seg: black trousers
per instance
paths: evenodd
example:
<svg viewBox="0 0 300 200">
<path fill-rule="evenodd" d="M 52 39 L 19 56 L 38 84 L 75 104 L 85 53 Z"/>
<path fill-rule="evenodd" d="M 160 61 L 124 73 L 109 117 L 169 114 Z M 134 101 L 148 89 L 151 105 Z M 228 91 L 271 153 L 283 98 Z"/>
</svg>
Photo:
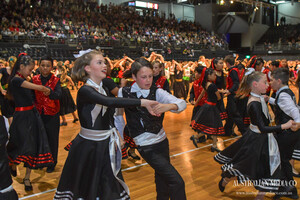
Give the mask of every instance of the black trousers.
<svg viewBox="0 0 300 200">
<path fill-rule="evenodd" d="M 155 171 L 155 179 L 157 195 L 157 200 L 186 200 L 185 188 L 185 184 L 182 178 L 175 168 L 174 168 L 170 162 L 169 150 L 169 146 L 168 139 L 166 139 L 159 143 L 153 145 L 143 146 L 138 146 L 138 150 L 140 154 L 143 158 Z"/>
<path fill-rule="evenodd" d="M 225 131 L 225 134 L 228 136 L 232 134 L 233 124 L 235 123 L 242 134 L 246 131 L 246 129 L 244 125 L 243 120 L 237 108 L 235 100 L 234 95 L 228 95 L 227 100 L 227 105 L 226 109 L 228 116 L 226 123 L 224 127 Z"/>
<path fill-rule="evenodd" d="M 299 139 L 300 133 L 300 131 L 292 132 L 294 131 L 289 130 L 285 130 L 278 134 L 277 135 L 277 140 L 280 153 L 281 161 L 281 165 L 283 172 L 286 177 L 288 181 L 293 180 L 295 180 L 293 178 L 292 167 L 289 161 L 292 159 L 292 156 L 295 146 Z"/>
<path fill-rule="evenodd" d="M 54 115 L 47 115 L 41 114 L 41 118 L 42 118 L 47 135 L 50 148 L 54 161 L 54 166 L 56 166 L 57 162 L 58 150 L 59 136 L 60 124 L 59 113 L 58 113 Z"/>
</svg>

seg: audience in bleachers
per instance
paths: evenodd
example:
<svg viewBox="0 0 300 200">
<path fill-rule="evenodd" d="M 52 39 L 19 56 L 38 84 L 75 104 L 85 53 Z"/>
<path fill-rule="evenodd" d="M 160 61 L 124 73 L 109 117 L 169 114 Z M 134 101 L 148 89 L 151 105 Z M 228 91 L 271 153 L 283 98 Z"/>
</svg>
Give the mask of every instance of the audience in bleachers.
<svg viewBox="0 0 300 200">
<path fill-rule="evenodd" d="M 82 42 L 91 39 L 95 42 L 101 40 L 116 40 L 125 39 L 136 42 L 142 45 L 147 45 L 148 42 L 158 42 L 162 45 L 168 45 L 172 44 L 189 46 L 194 44 L 201 45 L 205 48 L 212 48 L 210 47 L 222 48 L 226 46 L 226 42 L 218 36 L 210 34 L 195 23 L 187 21 L 180 21 L 179 23 L 173 14 L 166 19 L 165 15 L 159 16 L 152 11 L 144 12 L 142 17 L 134 8 L 120 5 L 103 5 L 99 6 L 95 3 L 87 3 L 83 0 L 55 1 L 36 1 L 32 0 L 30 4 L 23 0 L 11 1 L 4 1 L 0 9 L 0 13 L 2 17 L 1 22 L 0 29 L 2 37 L 13 37 L 17 40 L 23 36 L 29 37 L 43 37 L 57 39 L 63 42 L 65 38 L 72 39 L 77 39 Z"/>
</svg>

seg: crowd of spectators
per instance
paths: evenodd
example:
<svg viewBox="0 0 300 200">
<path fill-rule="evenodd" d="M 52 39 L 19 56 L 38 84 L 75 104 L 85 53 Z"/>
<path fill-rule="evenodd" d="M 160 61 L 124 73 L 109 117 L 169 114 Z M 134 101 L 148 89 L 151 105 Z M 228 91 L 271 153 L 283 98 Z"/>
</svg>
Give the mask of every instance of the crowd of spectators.
<svg viewBox="0 0 300 200">
<path fill-rule="evenodd" d="M 23 36 L 31 38 L 40 37 L 57 39 L 62 42 L 66 39 L 84 42 L 90 38 L 96 43 L 97 41 L 120 40 L 132 41 L 144 45 L 153 41 L 158 42 L 163 46 L 174 44 L 179 45 L 183 45 L 188 48 L 193 45 L 201 45 L 207 48 L 224 48 L 226 44 L 225 40 L 216 35 L 210 34 L 195 23 L 183 20 L 179 22 L 174 15 L 166 16 L 163 14 L 159 15 L 152 10 L 146 10 L 142 13 L 136 12 L 135 8 L 121 5 L 97 5 L 96 1 L 78 0 L 42 0 L 4 0 L 0 9 L 1 22 L 0 29 L 2 37 L 14 37 L 16 40 Z"/>
<path fill-rule="evenodd" d="M 296 25 L 283 25 L 276 27 L 270 28 L 268 31 L 261 40 L 266 50 L 300 50 L 300 24 Z"/>
</svg>

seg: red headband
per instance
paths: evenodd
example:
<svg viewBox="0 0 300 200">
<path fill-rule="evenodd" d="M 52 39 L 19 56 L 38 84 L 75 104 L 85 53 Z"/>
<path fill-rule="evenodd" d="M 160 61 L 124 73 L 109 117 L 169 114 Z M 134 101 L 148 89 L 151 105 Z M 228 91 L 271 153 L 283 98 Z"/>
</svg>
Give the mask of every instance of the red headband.
<svg viewBox="0 0 300 200">
<path fill-rule="evenodd" d="M 29 55 L 27 53 L 23 52 L 19 54 L 18 57 L 19 59 L 22 55 L 23 56 Z"/>
<path fill-rule="evenodd" d="M 211 62 L 211 65 L 214 70 L 215 70 L 215 67 L 214 62 L 215 58 L 213 58 Z"/>
<path fill-rule="evenodd" d="M 207 68 L 205 66 L 204 69 L 202 71 L 200 79 L 200 84 L 202 85 L 203 80 L 205 75 L 205 72 Z"/>
</svg>

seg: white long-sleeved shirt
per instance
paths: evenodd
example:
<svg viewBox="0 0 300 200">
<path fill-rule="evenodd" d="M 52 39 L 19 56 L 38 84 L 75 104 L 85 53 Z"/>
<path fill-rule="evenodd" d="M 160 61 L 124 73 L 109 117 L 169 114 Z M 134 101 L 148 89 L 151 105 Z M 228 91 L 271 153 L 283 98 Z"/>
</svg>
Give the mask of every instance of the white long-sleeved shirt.
<svg viewBox="0 0 300 200">
<path fill-rule="evenodd" d="M 170 111 L 175 113 L 179 113 L 186 109 L 186 103 L 183 99 L 179 99 L 164 90 L 160 88 L 156 90 L 156 101 L 163 104 L 176 104 L 178 108 L 177 110 L 170 110 Z M 155 144 L 160 142 L 166 139 L 166 134 L 164 130 L 164 128 L 162 128 L 159 132 L 158 134 L 151 133 L 149 132 L 145 132 L 137 136 L 138 137 L 133 138 L 136 144 L 136 145 L 143 146 Z M 122 89 L 120 89 L 118 93 L 118 97 L 123 97 L 122 93 Z M 140 93 L 139 95 L 137 91 L 137 94 L 139 97 Z M 136 84 L 138 83 L 133 83 Z"/>
<path fill-rule="evenodd" d="M 277 103 L 280 108 L 283 112 L 289 116 L 297 123 L 299 123 L 300 121 L 300 114 L 298 106 L 296 105 L 294 100 L 292 99 L 290 95 L 284 92 L 281 93 L 279 92 L 285 89 L 289 89 L 288 85 L 283 87 L 281 87 L 276 93 L 276 99 L 279 93 L 278 101 Z M 275 98 L 270 97 L 269 102 L 270 104 L 275 105 Z"/>
</svg>

